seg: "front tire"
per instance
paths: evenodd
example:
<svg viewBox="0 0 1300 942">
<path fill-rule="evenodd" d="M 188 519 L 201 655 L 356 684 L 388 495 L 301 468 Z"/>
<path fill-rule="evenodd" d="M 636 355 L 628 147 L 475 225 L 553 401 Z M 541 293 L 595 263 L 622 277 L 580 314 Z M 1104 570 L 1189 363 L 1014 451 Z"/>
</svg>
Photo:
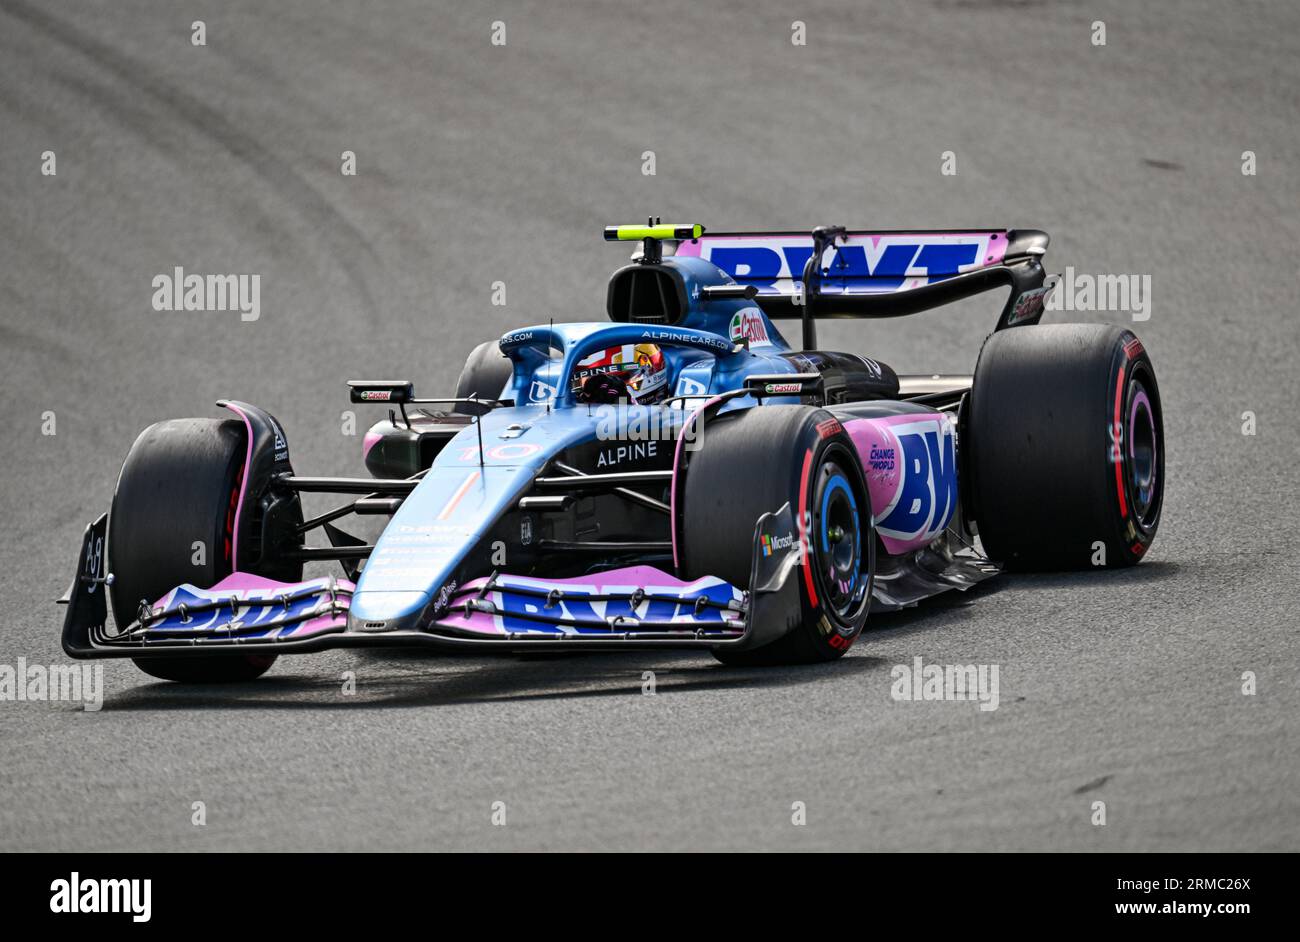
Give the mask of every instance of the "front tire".
<svg viewBox="0 0 1300 942">
<path fill-rule="evenodd" d="M 789 576 L 799 581 L 801 622 L 776 641 L 749 651 L 717 646 L 713 654 L 725 664 L 741 666 L 818 663 L 842 657 L 863 629 L 870 606 L 876 547 L 870 505 L 855 448 L 839 421 L 825 410 L 799 406 L 762 406 L 723 414 L 706 421 L 699 450 L 689 453 L 678 495 L 680 567 L 686 579 L 712 575 L 746 588 L 751 574 L 754 529 L 760 516 L 789 504 L 803 548 L 803 563 Z"/>
<path fill-rule="evenodd" d="M 124 462 L 113 499 L 108 526 L 108 556 L 114 577 L 110 597 L 116 622 L 123 627 L 136 621 L 141 603 L 152 604 L 173 588 L 186 582 L 206 589 L 231 573 L 233 559 L 245 550 L 235 551 L 235 516 L 245 468 L 246 433 L 240 421 L 190 418 L 164 421 L 147 428 L 137 439 Z M 190 683 L 247 681 L 264 674 L 276 659 L 272 654 L 133 658 L 140 670 L 159 679 Z"/>
<path fill-rule="evenodd" d="M 974 377 L 968 421 L 972 510 L 987 555 L 1016 570 L 1062 570 L 1135 565 L 1148 552 L 1160 522 L 1164 482 L 1164 446 L 1161 402 L 1152 363 L 1140 340 L 1130 331 L 1113 325 L 1067 324 L 1016 327 L 994 333 L 983 346 Z"/>
</svg>

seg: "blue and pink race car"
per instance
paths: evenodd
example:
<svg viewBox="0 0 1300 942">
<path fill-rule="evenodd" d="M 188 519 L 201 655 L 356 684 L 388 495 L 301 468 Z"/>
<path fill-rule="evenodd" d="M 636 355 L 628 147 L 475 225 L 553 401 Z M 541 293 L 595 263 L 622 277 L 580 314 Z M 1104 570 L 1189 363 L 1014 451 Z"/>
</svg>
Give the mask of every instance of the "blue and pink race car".
<svg viewBox="0 0 1300 942">
<path fill-rule="evenodd" d="M 110 510 L 87 528 L 66 611 L 62 645 L 73 658 L 129 657 L 153 677 L 194 682 L 252 679 L 279 655 L 347 646 L 416 645 L 508 651 L 666 646 L 706 648 L 727 665 L 806 663 L 837 659 L 859 638 L 871 610 L 896 610 L 950 589 L 964 589 L 1005 569 L 1074 569 L 1135 564 L 1148 551 L 1159 523 L 1163 485 L 1162 413 L 1154 370 L 1141 341 L 1125 328 L 1095 324 L 1039 325 L 1052 281 L 1041 266 L 1049 237 L 1031 230 L 712 233 L 653 222 L 606 229 L 606 240 L 636 243 L 632 261 L 609 279 L 605 322 L 537 323 L 481 345 L 471 353 L 452 397 L 419 399 L 407 380 L 350 381 L 351 400 L 388 408 L 363 439 L 367 477 L 310 477 L 294 471 L 284 429 L 261 407 L 223 399 L 228 417 L 163 420 L 140 433 L 121 470 Z M 865 354 L 817 349 L 816 326 L 820 318 L 883 318 L 910 314 L 999 287 L 1010 293 L 971 375 L 903 375 Z M 345 517 L 371 515 L 387 521 L 373 542 L 347 531 Z M 345 494 L 339 506 L 307 519 L 302 493 Z M 777 331 L 782 319 L 800 321 L 800 350 Z M 339 573 L 304 579 L 306 563 L 337 562 Z"/>
</svg>

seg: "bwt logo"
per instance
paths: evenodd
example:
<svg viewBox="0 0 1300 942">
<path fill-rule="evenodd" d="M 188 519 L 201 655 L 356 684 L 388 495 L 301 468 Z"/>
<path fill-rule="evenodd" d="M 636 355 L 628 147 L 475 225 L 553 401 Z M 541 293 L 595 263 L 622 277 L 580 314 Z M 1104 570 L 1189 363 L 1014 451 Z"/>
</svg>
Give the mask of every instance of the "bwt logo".
<svg viewBox="0 0 1300 942">
<path fill-rule="evenodd" d="M 702 580 L 685 587 L 644 586 L 644 598 L 638 601 L 634 597 L 638 586 L 565 586 L 563 597 L 552 603 L 546 599 L 516 594 L 509 583 L 498 583 L 500 589 L 492 594 L 497 605 L 500 628 L 508 632 L 536 632 L 539 628 L 539 616 L 546 620 L 594 625 L 632 621 L 703 623 L 724 623 L 723 609 L 737 600 L 737 591 L 719 579 L 706 583 Z M 717 604 L 711 606 L 697 605 L 701 596 Z M 535 584 L 520 582 L 521 587 L 538 588 Z"/>
<path fill-rule="evenodd" d="M 196 608 L 215 602 L 222 602 L 221 606 L 208 612 L 177 612 L 148 625 L 146 634 L 160 629 L 201 631 L 229 621 L 233 629 L 264 625 L 269 630 L 287 625 L 292 626 L 308 618 L 321 603 L 328 590 L 327 579 L 321 578 L 296 586 L 296 592 L 312 589 L 316 591 L 295 599 L 283 600 L 284 590 L 279 588 L 248 589 L 235 592 L 248 606 L 236 619 L 231 620 L 229 608 L 224 604 L 230 596 L 229 592 L 219 593 L 188 586 L 179 587 L 170 598 L 167 607 L 174 610 L 182 605 L 186 608 Z"/>
<path fill-rule="evenodd" d="M 539 379 L 534 379 L 529 388 L 529 399 L 530 403 L 539 404 L 544 404 L 552 402 L 556 398 L 557 392 L 557 387 Z"/>
<path fill-rule="evenodd" d="M 884 534 L 895 539 L 909 540 L 936 535 L 946 527 L 955 509 L 957 497 L 957 483 L 954 439 L 951 422 L 944 417 L 891 426 L 890 431 L 900 444 L 899 482 L 895 493 L 877 523 L 877 528 Z"/>
<path fill-rule="evenodd" d="M 900 289 L 909 279 L 925 283 L 950 277 L 966 269 L 983 263 L 987 237 L 974 237 L 956 241 L 929 242 L 880 240 L 875 244 L 847 244 L 828 249 L 823 257 L 824 287 L 832 290 L 836 287 L 886 291 Z M 808 244 L 765 245 L 737 241 L 733 244 L 717 243 L 705 246 L 703 256 L 739 282 L 759 284 L 761 291 L 774 292 L 776 288 L 761 283 L 800 278 L 814 248 Z"/>
<path fill-rule="evenodd" d="M 679 377 L 675 392 L 676 396 L 707 396 L 708 392 L 706 384 L 696 379 L 683 375 Z"/>
</svg>

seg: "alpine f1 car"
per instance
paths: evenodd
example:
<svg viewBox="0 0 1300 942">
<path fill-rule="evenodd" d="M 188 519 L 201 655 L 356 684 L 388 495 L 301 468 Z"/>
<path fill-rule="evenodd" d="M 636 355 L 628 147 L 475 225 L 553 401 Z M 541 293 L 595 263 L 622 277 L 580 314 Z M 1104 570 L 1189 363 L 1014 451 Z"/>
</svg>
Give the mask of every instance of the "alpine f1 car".
<svg viewBox="0 0 1300 942">
<path fill-rule="evenodd" d="M 409 380 L 351 381 L 351 401 L 389 407 L 364 437 L 365 477 L 312 477 L 294 471 L 285 432 L 268 411 L 223 399 L 229 418 L 168 419 L 142 431 L 121 468 L 110 510 L 87 527 L 63 627 L 63 647 L 74 658 L 130 657 L 150 675 L 180 681 L 246 680 L 264 672 L 277 655 L 339 647 L 395 645 L 508 651 L 669 646 L 706 648 L 727 664 L 809 663 L 839 658 L 861 633 L 871 610 L 899 609 L 946 590 L 967 588 L 1005 569 L 1065 569 L 1133 565 L 1148 551 L 1160 521 L 1163 484 L 1162 411 L 1153 366 L 1140 340 L 1123 327 L 1094 324 L 1039 325 L 1053 282 L 1041 267 L 1049 236 L 1033 230 L 710 233 L 655 221 L 606 229 L 606 239 L 638 243 L 631 262 L 608 281 L 606 322 L 537 323 L 482 344 L 469 355 L 453 397 L 418 399 Z M 815 329 L 820 318 L 884 318 L 910 314 L 1001 286 L 1010 293 L 971 375 L 902 375 L 870 356 L 818 349 Z M 340 507 L 305 519 L 302 493 L 348 494 Z M 388 518 L 372 543 L 343 528 L 349 514 Z M 775 326 L 783 318 L 800 321 L 802 349 L 794 349 Z M 341 573 L 304 579 L 304 563 L 336 560 Z"/>
</svg>

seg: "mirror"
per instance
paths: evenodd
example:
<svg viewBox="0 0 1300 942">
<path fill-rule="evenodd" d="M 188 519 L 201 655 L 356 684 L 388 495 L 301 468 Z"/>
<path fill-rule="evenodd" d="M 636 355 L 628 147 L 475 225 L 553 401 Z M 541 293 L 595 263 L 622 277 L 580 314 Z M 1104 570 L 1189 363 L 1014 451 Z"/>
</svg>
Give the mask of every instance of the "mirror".
<svg viewBox="0 0 1300 942">
<path fill-rule="evenodd" d="M 494 400 L 480 400 L 473 397 L 477 394 L 473 394 L 468 398 L 456 401 L 456 411 L 464 415 L 480 417 L 491 412 L 494 407 Z"/>
</svg>

